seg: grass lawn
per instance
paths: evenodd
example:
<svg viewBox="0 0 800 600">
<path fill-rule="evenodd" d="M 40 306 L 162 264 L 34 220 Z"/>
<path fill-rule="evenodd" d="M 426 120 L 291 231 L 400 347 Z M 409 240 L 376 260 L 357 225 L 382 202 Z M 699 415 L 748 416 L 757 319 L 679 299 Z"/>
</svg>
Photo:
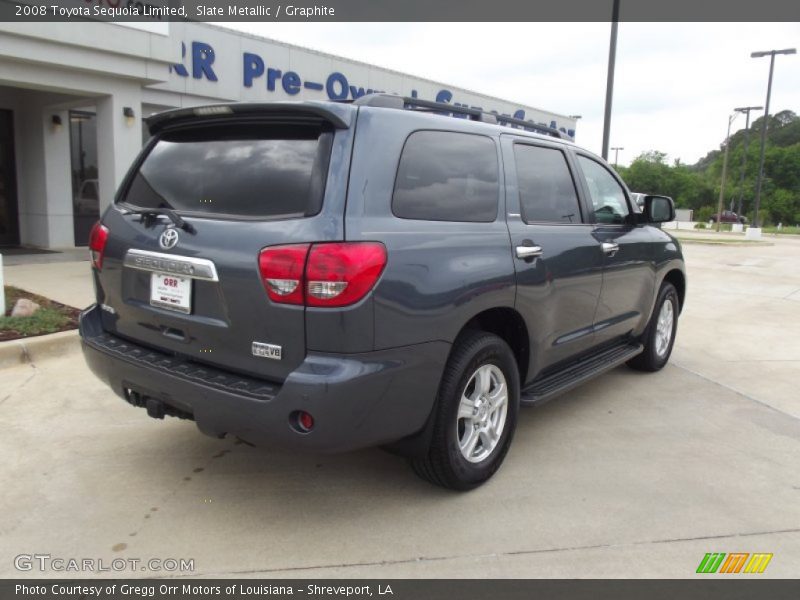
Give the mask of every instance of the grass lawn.
<svg viewBox="0 0 800 600">
<path fill-rule="evenodd" d="M 775 226 L 766 226 L 762 228 L 762 234 L 777 234 L 800 235 L 800 226 L 783 226 L 780 230 Z M 716 223 L 709 226 L 706 223 L 699 223 L 695 224 L 695 231 L 703 231 L 703 230 L 716 232 Z M 721 226 L 721 232 L 728 232 L 732 231 L 732 223 L 723 223 Z"/>
<path fill-rule="evenodd" d="M 774 226 L 762 228 L 762 233 L 781 234 L 800 235 L 800 226 L 783 226 L 780 230 Z"/>
<path fill-rule="evenodd" d="M 5 286 L 6 313 L 0 317 L 0 341 L 4 341 L 27 337 L 37 336 L 77 328 L 79 310 L 12 286 Z M 40 309 L 33 315 L 29 317 L 11 317 L 10 313 L 16 301 L 21 298 L 27 298 L 40 305 Z"/>
</svg>

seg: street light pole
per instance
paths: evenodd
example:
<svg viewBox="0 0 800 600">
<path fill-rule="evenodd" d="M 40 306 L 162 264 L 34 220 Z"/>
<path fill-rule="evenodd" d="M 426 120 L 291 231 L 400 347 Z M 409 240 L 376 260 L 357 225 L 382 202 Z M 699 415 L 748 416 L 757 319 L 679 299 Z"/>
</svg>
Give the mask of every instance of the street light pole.
<svg viewBox="0 0 800 600">
<path fill-rule="evenodd" d="M 766 136 L 768 124 L 771 89 L 773 77 L 775 56 L 778 54 L 796 54 L 796 48 L 788 49 L 764 51 L 755 52 L 751 53 L 751 57 L 756 58 L 770 55 L 770 65 L 764 118 L 761 129 L 761 141 L 759 165 L 757 177 L 755 204 L 753 224 L 753 228 L 759 228 L 759 215 L 760 199 L 763 177 L 763 172 L 765 157 L 765 150 Z"/>
<path fill-rule="evenodd" d="M 739 113 L 735 112 L 728 117 L 728 125 L 725 143 L 721 187 L 718 204 L 716 229 L 718 233 L 721 229 L 722 211 L 726 178 L 730 137 L 731 124 L 738 114 Z"/>
<path fill-rule="evenodd" d="M 618 163 L 618 154 L 620 150 L 624 150 L 624 147 L 612 147 L 611 150 L 615 151 L 615 155 L 614 168 L 617 169 Z"/>
<path fill-rule="evenodd" d="M 746 114 L 746 120 L 743 145 L 743 151 L 740 176 L 739 193 L 737 208 L 737 214 L 740 218 L 742 217 L 744 188 L 743 189 L 744 184 L 746 168 L 747 155 L 749 143 L 749 130 L 750 112 L 754 110 L 761 110 L 764 108 L 760 106 L 749 106 L 747 107 L 734 108 L 735 111 Z"/>
<path fill-rule="evenodd" d="M 608 156 L 610 133 L 610 126 L 612 106 L 615 64 L 618 25 L 619 17 L 619 8 L 620 0 L 613 0 L 611 32 L 609 51 L 606 97 L 605 103 L 604 126 L 603 135 L 602 156 L 604 160 L 608 161 Z"/>
</svg>

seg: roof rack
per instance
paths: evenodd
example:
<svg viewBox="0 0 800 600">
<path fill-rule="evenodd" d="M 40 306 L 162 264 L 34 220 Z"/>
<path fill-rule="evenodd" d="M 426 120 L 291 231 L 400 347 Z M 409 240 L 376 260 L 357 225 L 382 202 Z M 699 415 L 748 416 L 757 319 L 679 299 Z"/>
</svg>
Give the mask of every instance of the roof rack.
<svg viewBox="0 0 800 600">
<path fill-rule="evenodd" d="M 464 114 L 472 120 L 493 124 L 510 125 L 520 127 L 526 130 L 549 135 L 562 139 L 571 139 L 567 135 L 557 129 L 516 118 L 491 112 L 486 112 L 476 108 L 465 106 L 461 106 L 386 93 L 373 93 L 365 95 L 351 102 L 356 105 L 401 109 L 420 109 L 433 111 L 439 114 Z"/>
</svg>

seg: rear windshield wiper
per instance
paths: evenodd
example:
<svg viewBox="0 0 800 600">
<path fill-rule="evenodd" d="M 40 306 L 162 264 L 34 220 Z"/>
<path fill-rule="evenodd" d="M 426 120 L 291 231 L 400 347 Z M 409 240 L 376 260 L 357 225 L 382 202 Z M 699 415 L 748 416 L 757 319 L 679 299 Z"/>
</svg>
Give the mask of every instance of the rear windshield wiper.
<svg viewBox="0 0 800 600">
<path fill-rule="evenodd" d="M 196 231 L 192 225 L 184 220 L 172 209 L 165 207 L 156 207 L 154 208 L 143 208 L 139 209 L 125 208 L 125 214 L 131 214 L 140 215 L 143 221 L 147 217 L 161 215 L 165 215 L 173 222 L 175 226 L 188 232 L 189 233 L 195 233 Z"/>
</svg>

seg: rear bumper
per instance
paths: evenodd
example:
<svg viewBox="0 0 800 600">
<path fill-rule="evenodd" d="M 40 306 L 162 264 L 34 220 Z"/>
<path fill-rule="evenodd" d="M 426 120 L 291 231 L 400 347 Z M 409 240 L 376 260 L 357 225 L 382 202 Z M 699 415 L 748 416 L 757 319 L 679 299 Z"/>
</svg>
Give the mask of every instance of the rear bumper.
<svg viewBox="0 0 800 600">
<path fill-rule="evenodd" d="M 132 404 L 145 405 L 151 400 L 148 412 L 155 417 L 158 412 L 192 418 L 203 433 L 218 437 L 229 433 L 254 444 L 285 447 L 320 452 L 339 452 L 394 442 L 422 430 L 431 412 L 450 345 L 444 342 L 434 342 L 360 354 L 308 354 L 304 362 L 280 385 L 213 368 L 137 345 L 102 331 L 98 306 L 94 305 L 81 314 L 80 329 L 83 353 L 90 369 L 119 395 Z M 315 424 L 310 433 L 299 433 L 290 426 L 289 414 L 302 409 L 314 416 Z"/>
</svg>

